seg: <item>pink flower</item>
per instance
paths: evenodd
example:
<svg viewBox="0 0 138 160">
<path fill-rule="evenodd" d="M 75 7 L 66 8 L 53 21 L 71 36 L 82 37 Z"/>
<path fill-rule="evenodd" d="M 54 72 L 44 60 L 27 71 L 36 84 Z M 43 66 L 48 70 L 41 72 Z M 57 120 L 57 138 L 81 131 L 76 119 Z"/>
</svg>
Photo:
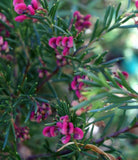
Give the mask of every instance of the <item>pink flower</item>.
<svg viewBox="0 0 138 160">
<path fill-rule="evenodd" d="M 75 11 L 73 15 L 73 17 L 77 19 L 78 21 L 81 17 L 81 15 L 79 11 Z"/>
<path fill-rule="evenodd" d="M 91 17 L 91 15 L 89 14 L 85 16 L 81 15 L 79 11 L 75 11 L 73 15 L 74 18 L 76 18 L 75 27 L 78 31 L 79 32 L 83 31 L 85 28 L 89 28 L 92 24 L 89 20 Z"/>
<path fill-rule="evenodd" d="M 7 51 L 8 51 L 9 46 L 8 48 L 8 42 L 6 40 L 3 44 L 1 49 Z"/>
<path fill-rule="evenodd" d="M 19 22 L 23 22 L 24 20 L 29 19 L 26 15 L 20 15 L 16 17 L 15 16 L 15 21 Z"/>
<path fill-rule="evenodd" d="M 14 9 L 18 14 L 22 14 L 27 8 L 27 7 L 25 3 L 20 3 L 16 5 Z"/>
<path fill-rule="evenodd" d="M 54 137 L 58 135 L 57 130 L 55 126 L 52 126 L 50 129 L 50 133 L 52 137 Z"/>
<path fill-rule="evenodd" d="M 84 17 L 84 21 L 88 21 L 91 17 L 91 15 L 89 14 Z"/>
<path fill-rule="evenodd" d="M 68 133 L 71 134 L 72 134 L 74 130 L 74 126 L 72 122 L 68 122 Z"/>
<path fill-rule="evenodd" d="M 127 72 L 123 71 L 122 70 L 122 74 L 126 77 L 124 78 L 128 79 L 129 75 Z"/>
<path fill-rule="evenodd" d="M 63 144 L 65 144 L 69 142 L 71 138 L 71 135 L 69 134 L 63 137 L 62 138 L 61 140 Z"/>
<path fill-rule="evenodd" d="M 71 36 L 69 37 L 64 37 L 62 41 L 62 46 L 70 48 L 73 47 L 73 37 Z"/>
<path fill-rule="evenodd" d="M 60 117 L 60 121 L 67 122 L 69 121 L 69 116 L 67 115 Z"/>
<path fill-rule="evenodd" d="M 31 3 L 32 7 L 36 10 L 38 9 L 38 4 L 37 0 L 32 0 Z"/>
<path fill-rule="evenodd" d="M 67 47 L 66 46 L 63 50 L 62 54 L 64 55 L 62 56 L 65 56 L 69 54 L 69 48 Z"/>
<path fill-rule="evenodd" d="M 55 126 L 48 126 L 44 128 L 42 133 L 43 133 L 44 136 L 49 137 L 53 137 L 57 136 L 58 132 L 57 134 L 57 130 Z"/>
<path fill-rule="evenodd" d="M 56 42 L 57 38 L 55 37 L 51 38 L 49 41 L 49 45 L 50 47 L 55 49 L 57 47 Z"/>
<path fill-rule="evenodd" d="M 80 128 L 76 127 L 75 129 L 74 127 L 74 139 L 75 139 L 79 140 L 83 138 L 84 134 L 82 130 Z"/>
<path fill-rule="evenodd" d="M 35 15 L 35 11 L 33 7 L 31 6 L 33 5 L 28 5 L 27 9 L 28 9 L 31 15 Z"/>
<path fill-rule="evenodd" d="M 136 9 L 138 9 L 138 0 L 136 1 L 135 2 Z"/>
<path fill-rule="evenodd" d="M 66 135 L 67 134 L 67 130 L 68 124 L 67 122 L 63 122 L 62 124 L 61 133 Z"/>
<path fill-rule="evenodd" d="M 58 38 L 57 36 L 56 42 L 57 47 L 58 46 L 62 46 L 62 37 L 60 36 Z"/>
<path fill-rule="evenodd" d="M 84 20 L 83 25 L 85 28 L 88 28 L 93 24 L 89 21 L 85 21 Z"/>
<path fill-rule="evenodd" d="M 44 128 L 42 134 L 43 132 L 43 135 L 47 137 L 51 137 L 51 135 L 50 130 L 51 126 L 48 126 Z"/>
<path fill-rule="evenodd" d="M 16 7 L 14 6 L 20 3 L 24 3 L 24 0 L 13 0 L 13 6 Z"/>
<path fill-rule="evenodd" d="M 4 41 L 3 42 L 3 38 L 4 37 L 0 36 L 0 45 L 3 45 Z"/>
<path fill-rule="evenodd" d="M 75 92 L 77 97 L 79 98 L 83 97 L 82 96 L 79 90 L 75 90 L 77 91 Z"/>
</svg>

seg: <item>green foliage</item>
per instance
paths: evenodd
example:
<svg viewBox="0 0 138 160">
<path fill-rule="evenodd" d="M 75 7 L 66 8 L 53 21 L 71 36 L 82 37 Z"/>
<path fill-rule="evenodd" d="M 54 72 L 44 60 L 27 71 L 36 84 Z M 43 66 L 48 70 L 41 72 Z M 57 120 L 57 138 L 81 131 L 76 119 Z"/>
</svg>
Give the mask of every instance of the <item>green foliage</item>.
<svg viewBox="0 0 138 160">
<path fill-rule="evenodd" d="M 91 31 L 93 32 L 87 34 L 83 29 L 80 33 L 75 27 L 76 19 L 73 19 L 73 14 L 70 8 L 74 11 L 78 8 L 85 13 L 99 13 L 91 10 L 101 1 L 90 1 L 85 5 L 79 0 L 62 2 L 54 0 L 50 1 L 40 0 L 43 10 L 36 11 L 35 15 L 26 14 L 29 18 L 20 24 L 13 19 L 18 15 L 14 11 L 11 0 L 0 2 L 0 12 L 4 14 L 8 18 L 9 23 L 0 20 L 0 24 L 5 28 L 4 32 L 1 31 L 1 36 L 9 43 L 9 53 L 5 52 L 0 49 L 0 56 L 9 54 L 14 58 L 9 61 L 1 57 L 0 60 L 0 124 L 1 139 L 0 146 L 1 150 L 0 155 L 0 159 L 22 159 L 23 157 L 18 147 L 20 145 L 27 146 L 29 151 L 36 154 L 28 156 L 28 159 L 34 158 L 43 159 L 43 158 L 54 159 L 109 159 L 103 154 L 84 146 L 88 144 L 93 144 L 98 147 L 104 147 L 107 149 L 106 153 L 110 153 L 115 157 L 124 156 L 121 152 L 121 143 L 116 144 L 115 140 L 128 139 L 128 143 L 138 138 L 134 133 L 130 133 L 131 129 L 137 127 L 137 114 L 130 121 L 128 117 L 128 112 L 138 110 L 138 94 L 136 90 L 132 88 L 128 81 L 122 72 L 118 70 L 115 75 L 112 70 L 113 65 L 125 58 L 119 57 L 107 61 L 108 52 L 105 47 L 101 52 L 96 53 L 95 51 L 98 47 L 98 43 L 102 43 L 104 35 L 116 29 L 128 29 L 137 28 L 138 24 L 125 24 L 130 20 L 136 17 L 137 11 L 122 11 L 120 2 L 117 6 L 108 6 L 104 12 L 103 19 L 99 18 L 90 18 L 94 22 Z M 71 135 L 72 144 L 68 143 L 64 146 L 61 142 L 61 136 L 46 138 L 42 135 L 42 131 L 45 126 L 55 126 L 60 117 L 65 115 L 69 115 L 69 120 L 73 123 L 74 127 L 80 127 L 84 133 L 83 139 L 79 140 L 73 139 L 73 135 Z M 49 46 L 49 39 L 58 36 L 66 37 L 73 36 L 73 47 L 69 50 L 70 54 L 63 56 L 66 60 L 66 64 L 57 65 L 57 60 L 56 49 L 62 56 L 63 48 L 58 46 L 55 50 Z M 30 121 L 33 111 L 36 117 L 38 110 L 38 104 L 49 104 L 53 113 L 46 119 L 40 123 Z M 80 100 L 74 93 L 76 92 L 70 89 L 71 83 L 74 77 L 80 75 L 86 77 L 78 81 L 83 83 L 82 91 L 78 89 L 85 100 Z M 29 126 L 31 139 L 25 142 L 21 142 L 17 135 L 15 125 L 22 127 Z M 99 132 L 95 136 L 95 126 L 99 123 Z M 110 141 L 112 145 L 104 145 L 106 140 Z M 10 32 L 7 38 L 4 33 L 6 31 Z M 62 146 L 64 148 L 59 152 L 55 152 Z M 72 101 L 76 101 L 77 105 L 73 106 Z M 132 1 L 128 0 L 128 9 Z M 40 70 L 44 70 L 47 72 L 40 74 Z M 81 114 L 77 111 L 83 111 Z M 30 4 L 30 0 L 26 3 Z M 12 28 L 9 24 L 13 24 Z"/>
</svg>

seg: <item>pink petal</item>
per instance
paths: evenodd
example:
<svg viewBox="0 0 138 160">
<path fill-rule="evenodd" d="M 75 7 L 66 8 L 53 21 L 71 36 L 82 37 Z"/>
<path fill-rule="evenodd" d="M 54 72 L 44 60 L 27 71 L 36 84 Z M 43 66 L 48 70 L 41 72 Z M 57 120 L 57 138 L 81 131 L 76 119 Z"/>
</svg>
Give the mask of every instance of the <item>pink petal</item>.
<svg viewBox="0 0 138 160">
<path fill-rule="evenodd" d="M 67 135 L 63 137 L 62 138 L 61 140 L 63 144 L 65 144 L 69 142 L 71 138 L 71 135 L 67 134 L 69 135 Z"/>
<path fill-rule="evenodd" d="M 138 0 L 135 2 L 135 5 L 138 10 Z"/>
<path fill-rule="evenodd" d="M 4 37 L 0 36 L 0 45 L 3 45 L 4 41 L 3 42 L 3 38 Z"/>
<path fill-rule="evenodd" d="M 71 134 L 72 134 L 74 130 L 74 126 L 73 123 L 69 122 L 68 125 L 69 130 L 68 133 Z"/>
<path fill-rule="evenodd" d="M 57 36 L 56 43 L 57 46 L 61 46 L 62 44 L 62 37 L 60 35 L 58 38 Z"/>
<path fill-rule="evenodd" d="M 71 48 L 72 46 L 73 48 L 73 37 L 71 35 L 68 40 L 67 47 Z"/>
<path fill-rule="evenodd" d="M 77 20 L 81 18 L 81 15 L 79 11 L 75 11 L 73 15 L 73 17 L 77 19 Z"/>
<path fill-rule="evenodd" d="M 5 40 L 4 44 L 3 44 L 1 49 L 6 51 L 8 48 L 8 42 L 6 41 Z"/>
<path fill-rule="evenodd" d="M 89 14 L 84 17 L 84 21 L 88 21 L 91 17 L 91 15 Z"/>
<path fill-rule="evenodd" d="M 128 79 L 129 75 L 127 72 L 123 71 L 122 74 L 126 77 L 124 78 Z"/>
<path fill-rule="evenodd" d="M 25 3 L 20 3 L 16 5 L 14 9 L 18 14 L 22 14 L 27 8 L 27 7 Z"/>
<path fill-rule="evenodd" d="M 79 140 L 83 138 L 84 134 L 82 130 L 83 129 L 81 129 L 77 127 L 75 128 L 74 129 L 74 139 L 75 139 Z"/>
<path fill-rule="evenodd" d="M 29 19 L 26 15 L 22 15 L 15 17 L 15 21 L 19 22 L 23 22 L 24 20 Z"/>
<path fill-rule="evenodd" d="M 55 49 L 57 47 L 56 43 L 56 39 L 58 38 L 54 37 L 49 40 L 49 45 L 50 47 Z"/>
<path fill-rule="evenodd" d="M 31 15 L 35 15 L 35 11 L 32 6 L 33 5 L 28 5 L 27 9 L 28 9 Z"/>
<path fill-rule="evenodd" d="M 67 46 L 67 43 L 69 38 L 68 37 L 64 37 L 62 41 L 62 46 L 65 47 Z"/>
<path fill-rule="evenodd" d="M 38 4 L 37 0 L 32 0 L 31 3 L 32 6 L 35 10 L 38 9 Z"/>
<path fill-rule="evenodd" d="M 79 90 L 76 90 L 76 96 L 79 98 L 83 97 L 82 96 Z"/>
<path fill-rule="evenodd" d="M 62 129 L 63 124 L 61 123 L 63 122 L 57 122 L 56 125 L 58 128 Z"/>
<path fill-rule="evenodd" d="M 14 6 L 20 3 L 24 3 L 24 0 L 13 0 L 13 6 L 16 7 Z"/>
<path fill-rule="evenodd" d="M 83 21 L 83 26 L 86 28 L 88 28 L 93 24 L 89 21 L 85 21 L 84 23 Z"/>
<path fill-rule="evenodd" d="M 68 130 L 67 126 L 68 128 L 68 123 L 67 122 L 63 122 L 62 129 L 61 128 L 61 133 L 66 135 Z"/>
<path fill-rule="evenodd" d="M 76 86 L 77 84 L 75 80 L 74 79 L 71 83 L 71 87 L 74 91 L 75 90 L 78 88 Z"/>
<path fill-rule="evenodd" d="M 60 121 L 67 122 L 69 121 L 69 116 L 67 115 L 60 117 Z"/>
<path fill-rule="evenodd" d="M 64 57 L 65 56 L 69 54 L 69 48 L 67 47 L 65 47 L 62 53 Z"/>
<path fill-rule="evenodd" d="M 51 126 L 48 126 L 44 128 L 42 134 L 43 132 L 43 135 L 47 137 L 51 137 L 50 130 Z"/>
<path fill-rule="evenodd" d="M 52 126 L 50 129 L 50 133 L 52 137 L 58 136 L 57 135 L 57 134 L 55 126 Z"/>
</svg>

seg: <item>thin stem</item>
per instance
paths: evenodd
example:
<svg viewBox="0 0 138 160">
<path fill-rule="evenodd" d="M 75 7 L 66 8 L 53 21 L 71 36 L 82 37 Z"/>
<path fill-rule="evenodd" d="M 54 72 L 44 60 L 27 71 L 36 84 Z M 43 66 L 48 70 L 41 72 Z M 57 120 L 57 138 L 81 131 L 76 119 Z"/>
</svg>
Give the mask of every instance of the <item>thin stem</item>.
<svg viewBox="0 0 138 160">
<path fill-rule="evenodd" d="M 138 126 L 138 122 L 136 122 L 135 125 L 134 125 L 131 127 L 127 127 L 113 133 L 111 133 L 111 134 L 106 136 L 94 141 L 91 142 L 94 143 L 98 144 L 104 141 L 104 140 L 116 137 L 121 134 L 129 131 L 134 128 L 137 128 Z"/>
<path fill-rule="evenodd" d="M 57 67 L 50 75 L 46 77 L 47 78 L 43 80 L 42 83 L 39 84 L 36 90 L 37 93 L 44 85 L 48 80 L 49 82 L 49 79 L 53 76 L 59 71 L 59 67 Z"/>
</svg>

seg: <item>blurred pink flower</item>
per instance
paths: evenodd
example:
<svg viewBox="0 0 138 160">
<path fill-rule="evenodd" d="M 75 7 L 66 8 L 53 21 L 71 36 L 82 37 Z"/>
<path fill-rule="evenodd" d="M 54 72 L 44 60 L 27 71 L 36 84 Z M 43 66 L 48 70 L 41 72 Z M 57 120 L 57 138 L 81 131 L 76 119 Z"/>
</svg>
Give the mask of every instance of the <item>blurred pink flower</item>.
<svg viewBox="0 0 138 160">
<path fill-rule="evenodd" d="M 63 144 L 65 144 L 69 142 L 71 138 L 71 135 L 69 134 L 63 137 L 62 138 L 61 140 Z"/>
<path fill-rule="evenodd" d="M 136 0 L 135 3 L 136 9 L 138 9 L 138 0 Z"/>
<path fill-rule="evenodd" d="M 80 128 L 76 127 L 75 129 L 74 127 L 74 139 L 75 139 L 79 140 L 83 138 L 84 134 L 82 130 Z"/>
<path fill-rule="evenodd" d="M 16 7 L 14 6 L 20 3 L 24 3 L 24 0 L 13 0 L 13 6 Z"/>
<path fill-rule="evenodd" d="M 16 17 L 15 16 L 15 21 L 19 22 L 23 22 L 24 20 L 29 19 L 26 15 L 20 15 Z"/>
<path fill-rule="evenodd" d="M 57 47 L 56 42 L 57 38 L 55 37 L 51 38 L 49 41 L 49 45 L 50 47 L 55 49 Z"/>
<path fill-rule="evenodd" d="M 31 3 L 32 7 L 36 10 L 38 9 L 38 4 L 37 0 L 32 0 Z"/>
<path fill-rule="evenodd" d="M 33 15 L 35 15 L 35 11 L 33 7 L 31 6 L 33 5 L 28 5 L 27 8 L 28 9 L 30 14 Z"/>
<path fill-rule="evenodd" d="M 17 12 L 19 14 L 23 14 L 27 9 L 27 7 L 25 3 L 20 3 L 16 5 L 15 5 L 14 9 L 16 13 Z"/>
</svg>

